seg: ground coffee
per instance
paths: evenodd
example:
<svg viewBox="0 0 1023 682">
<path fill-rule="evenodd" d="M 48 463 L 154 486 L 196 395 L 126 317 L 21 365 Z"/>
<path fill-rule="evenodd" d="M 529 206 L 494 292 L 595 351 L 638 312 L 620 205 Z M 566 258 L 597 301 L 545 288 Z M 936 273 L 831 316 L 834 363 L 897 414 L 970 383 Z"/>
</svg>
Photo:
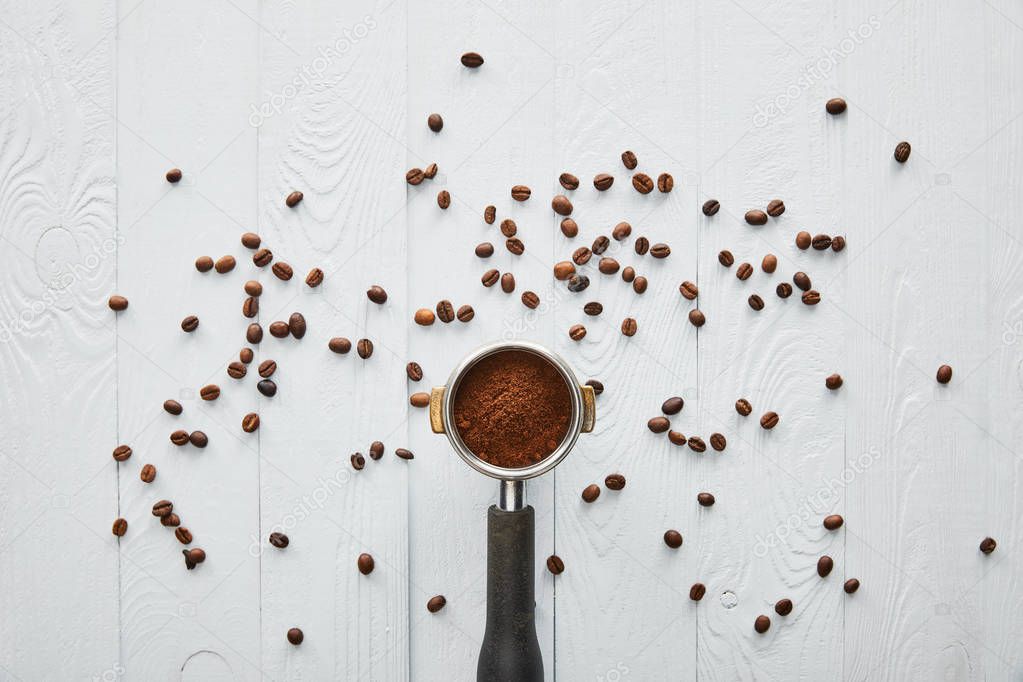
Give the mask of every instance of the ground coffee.
<svg viewBox="0 0 1023 682">
<path fill-rule="evenodd" d="M 556 449 L 566 434 L 572 412 L 570 389 L 557 369 L 543 358 L 527 351 L 509 350 L 487 356 L 470 368 L 460 381 L 454 401 L 454 416 L 459 435 L 467 447 L 480 459 L 502 468 L 524 468 L 542 460 Z"/>
</svg>

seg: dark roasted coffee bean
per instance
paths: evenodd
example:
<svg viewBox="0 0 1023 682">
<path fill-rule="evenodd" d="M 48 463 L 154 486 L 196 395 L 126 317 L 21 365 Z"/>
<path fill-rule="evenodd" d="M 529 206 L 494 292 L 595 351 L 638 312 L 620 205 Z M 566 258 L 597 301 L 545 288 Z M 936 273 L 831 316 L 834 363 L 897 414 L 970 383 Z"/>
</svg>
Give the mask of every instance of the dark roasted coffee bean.
<svg viewBox="0 0 1023 682">
<path fill-rule="evenodd" d="M 752 407 L 750 403 L 747 399 L 741 398 L 736 401 L 735 406 L 736 412 L 742 416 L 748 416 L 752 411 Z"/>
<path fill-rule="evenodd" d="M 727 444 L 726 438 L 720 433 L 711 433 L 709 441 L 712 448 L 716 451 L 724 451 Z"/>
<path fill-rule="evenodd" d="M 683 433 L 673 430 L 669 430 L 667 434 L 669 441 L 673 444 L 677 446 L 685 446 L 688 442 L 686 437 Z"/>
<path fill-rule="evenodd" d="M 689 312 L 688 317 L 691 324 L 696 327 L 701 327 L 705 324 L 706 320 L 704 313 L 698 309 L 694 309 Z"/>
<path fill-rule="evenodd" d="M 589 286 L 590 282 L 589 278 L 585 275 L 576 274 L 569 278 L 567 285 L 568 290 L 577 293 L 583 291 Z"/>
<path fill-rule="evenodd" d="M 429 163 L 423 170 L 423 177 L 426 179 L 433 179 L 437 174 L 439 169 L 437 163 Z"/>
<path fill-rule="evenodd" d="M 761 427 L 767 430 L 773 429 L 779 423 L 779 418 L 778 414 L 772 411 L 770 411 L 763 414 L 760 420 Z"/>
<path fill-rule="evenodd" d="M 647 425 L 649 430 L 654 433 L 658 434 L 666 432 L 670 427 L 670 422 L 665 416 L 657 416 L 648 420 Z"/>
<path fill-rule="evenodd" d="M 264 267 L 270 264 L 273 259 L 273 254 L 268 248 L 259 248 L 253 255 L 252 259 L 254 264 L 259 267 Z"/>
<path fill-rule="evenodd" d="M 767 213 L 758 209 L 753 209 L 746 212 L 745 217 L 745 221 L 752 226 L 761 226 L 766 224 L 768 219 Z"/>
<path fill-rule="evenodd" d="M 406 449 L 402 448 L 396 448 L 395 451 L 395 455 L 399 458 L 405 460 L 410 460 L 414 459 L 414 454 L 410 451 Z"/>
<path fill-rule="evenodd" d="M 623 164 L 627 169 L 632 170 L 636 168 L 638 164 L 638 161 L 635 153 L 630 150 L 627 150 L 622 153 L 621 157 Z"/>
<path fill-rule="evenodd" d="M 257 390 L 263 395 L 267 397 L 272 397 L 276 395 L 277 389 L 276 383 L 270 379 L 263 379 L 257 383 Z"/>
<path fill-rule="evenodd" d="M 375 461 L 381 459 L 385 451 L 385 447 L 383 443 L 379 441 L 373 441 L 370 446 L 369 451 L 369 455 L 371 459 Z"/>
<path fill-rule="evenodd" d="M 601 255 L 607 250 L 610 245 L 610 241 L 608 237 L 600 234 L 593 242 L 591 246 L 592 253 L 595 255 Z M 625 239 L 631 231 L 631 227 L 626 223 L 621 223 L 615 228 L 622 236 L 615 239 Z"/>
<path fill-rule="evenodd" d="M 140 479 L 146 483 L 151 483 L 155 480 L 157 473 L 156 467 L 151 464 L 145 464 L 140 471 Z"/>
<path fill-rule="evenodd" d="M 560 228 L 564 236 L 568 238 L 573 238 L 577 236 L 579 231 L 577 222 L 571 218 L 564 218 L 560 224 Z"/>
<path fill-rule="evenodd" d="M 257 323 L 253 323 L 248 326 L 246 332 L 246 338 L 249 343 L 256 344 L 260 343 L 263 337 L 263 331 L 261 326 Z"/>
<path fill-rule="evenodd" d="M 592 388 L 595 395 L 600 396 L 604 391 L 604 385 L 599 381 L 595 379 L 591 379 L 586 381 L 586 385 Z"/>
<path fill-rule="evenodd" d="M 513 219 L 504 219 L 500 225 L 500 230 L 505 237 L 508 238 L 514 237 L 517 233 L 517 225 Z"/>
<path fill-rule="evenodd" d="M 160 500 L 153 505 L 152 510 L 152 514 L 157 517 L 164 517 L 170 514 L 173 510 L 173 503 L 168 500 Z"/>
<path fill-rule="evenodd" d="M 180 430 L 176 430 L 170 434 L 170 439 L 172 443 L 178 446 L 183 446 L 189 442 L 189 435 L 187 431 L 182 430 L 178 429 Z"/>
<path fill-rule="evenodd" d="M 297 190 L 290 193 L 286 198 L 285 202 L 287 207 L 293 208 L 299 204 L 303 200 L 304 196 L 302 192 Z"/>
<path fill-rule="evenodd" d="M 670 247 L 666 244 L 662 243 L 655 243 L 650 249 L 650 255 L 657 259 L 662 259 L 666 258 L 670 255 L 671 251 Z"/>
<path fill-rule="evenodd" d="M 296 646 L 300 645 L 304 640 L 304 634 L 302 630 L 298 628 L 290 628 L 287 632 L 286 636 L 289 643 Z"/>
<path fill-rule="evenodd" d="M 584 265 L 589 262 L 592 257 L 593 253 L 588 247 L 580 247 L 574 251 L 572 257 L 572 261 L 577 265 Z"/>
<path fill-rule="evenodd" d="M 645 237 L 640 237 L 635 241 L 634 248 L 635 252 L 639 255 L 645 255 L 649 252 L 650 248 L 649 240 Z"/>
<path fill-rule="evenodd" d="M 243 418 L 241 424 L 243 432 L 252 433 L 259 429 L 260 423 L 260 419 L 257 413 L 248 413 Z"/>
<path fill-rule="evenodd" d="M 366 461 L 364 456 L 361 453 L 357 452 L 350 455 L 350 461 L 353 468 L 357 471 L 362 470 L 365 466 Z"/>
<path fill-rule="evenodd" d="M 511 188 L 511 195 L 514 200 L 523 202 L 529 199 L 531 195 L 531 191 L 530 188 L 524 185 L 516 185 Z"/>
<path fill-rule="evenodd" d="M 654 182 L 646 173 L 636 173 L 632 178 L 632 186 L 641 194 L 648 194 L 654 189 Z"/>
<path fill-rule="evenodd" d="M 809 232 L 801 231 L 796 234 L 795 243 L 800 250 L 807 250 L 812 244 L 812 238 Z"/>
<path fill-rule="evenodd" d="M 446 603 L 446 598 L 442 595 L 437 595 L 430 598 L 427 603 L 426 607 L 429 613 L 437 613 L 445 607 Z"/>
<path fill-rule="evenodd" d="M 663 535 L 663 542 L 670 548 L 677 549 L 683 545 L 683 537 L 679 531 L 673 529 L 669 529 Z"/>
<path fill-rule="evenodd" d="M 191 315 L 183 319 L 180 326 L 182 330 L 188 333 L 194 332 L 198 328 L 199 324 L 199 320 L 197 316 Z"/>
<path fill-rule="evenodd" d="M 574 341 L 579 341 L 586 336 L 586 329 L 582 324 L 578 324 L 571 326 L 568 333 L 570 338 Z"/>
<path fill-rule="evenodd" d="M 307 329 L 307 325 L 304 317 L 301 313 L 295 312 L 289 316 L 288 326 L 289 331 L 294 338 L 299 339 L 303 338 Z"/>
<path fill-rule="evenodd" d="M 461 58 L 461 63 L 468 68 L 477 68 L 483 64 L 484 60 L 482 56 L 475 52 L 465 52 Z"/>
<path fill-rule="evenodd" d="M 693 601 L 698 602 L 702 600 L 706 593 L 706 588 L 704 584 L 700 583 L 694 583 L 691 588 L 689 594 L 689 598 Z"/>
<path fill-rule="evenodd" d="M 632 226 L 628 222 L 622 221 L 615 226 L 612 231 L 612 237 L 617 241 L 622 241 L 630 236 L 632 231 Z M 603 250 L 598 252 L 596 248 L 596 241 L 594 247 L 594 253 L 603 253 Z"/>
<path fill-rule="evenodd" d="M 189 441 L 194 447 L 205 448 L 208 444 L 208 436 L 204 432 L 196 430 L 189 435 Z"/>
<path fill-rule="evenodd" d="M 409 380 L 417 382 L 423 379 L 424 374 L 422 368 L 418 362 L 408 362 L 406 368 L 406 373 Z"/>
<path fill-rule="evenodd" d="M 702 493 L 698 493 L 697 500 L 700 505 L 706 507 L 713 506 L 715 502 L 715 498 L 713 494 L 705 492 L 700 492 Z"/>
<path fill-rule="evenodd" d="M 951 381 L 953 372 L 952 368 L 948 365 L 944 364 L 938 368 L 936 375 L 936 379 L 939 384 L 947 384 Z"/>
<path fill-rule="evenodd" d="M 357 353 L 361 359 L 366 360 L 372 356 L 374 349 L 374 345 L 371 340 L 365 338 L 357 340 L 356 349 Z"/>
<path fill-rule="evenodd" d="M 271 268 L 274 275 L 279 279 L 283 281 L 289 281 L 293 276 L 293 269 L 287 262 L 279 261 L 273 264 Z"/>
<path fill-rule="evenodd" d="M 422 408 L 429 406 L 431 398 L 430 393 L 422 392 L 415 392 L 410 397 L 410 403 L 413 407 Z"/>
<path fill-rule="evenodd" d="M 496 217 L 496 207 L 492 205 L 488 205 L 484 210 L 484 220 L 487 224 L 491 225 L 495 223 Z"/>
<path fill-rule="evenodd" d="M 551 201 L 552 210 L 559 215 L 564 216 L 572 215 L 573 207 L 571 202 L 565 195 L 556 195 Z"/>
<path fill-rule="evenodd" d="M 349 339 L 342 337 L 332 337 L 328 343 L 328 348 L 333 352 L 339 354 L 347 354 L 351 349 L 352 345 Z"/>
<path fill-rule="evenodd" d="M 129 304 L 128 299 L 119 295 L 113 295 L 108 300 L 108 306 L 112 311 L 118 312 L 126 310 Z"/>
<path fill-rule="evenodd" d="M 813 249 L 821 251 L 830 248 L 832 241 L 830 236 L 825 234 L 818 234 L 812 238 L 811 244 Z"/>
<path fill-rule="evenodd" d="M 483 242 L 476 246 L 474 253 L 477 257 L 485 259 L 491 257 L 494 253 L 494 247 L 492 243 L 488 242 Z"/>
<path fill-rule="evenodd" d="M 774 609 L 779 616 L 787 616 L 792 612 L 793 604 L 791 600 L 786 598 L 784 598 L 776 602 Z"/>
<path fill-rule="evenodd" d="M 980 542 L 979 549 L 983 554 L 988 555 L 992 553 L 997 547 L 997 542 L 992 537 L 986 537 Z"/>
<path fill-rule="evenodd" d="M 718 259 L 720 264 L 725 267 L 731 267 L 734 263 L 734 257 L 730 251 L 726 250 L 721 250 L 718 255 Z"/>
<path fill-rule="evenodd" d="M 466 304 L 459 307 L 456 313 L 456 316 L 459 321 L 466 324 L 474 318 L 474 310 L 471 305 Z"/>
<path fill-rule="evenodd" d="M 236 265 L 236 261 L 234 257 L 229 255 L 224 255 L 215 262 L 215 271 L 221 274 L 225 274 L 233 270 Z"/>
<path fill-rule="evenodd" d="M 289 546 L 290 540 L 286 534 L 279 532 L 272 532 L 269 536 L 269 543 L 276 548 L 283 549 Z"/>
<path fill-rule="evenodd" d="M 258 249 L 261 244 L 261 238 L 258 234 L 251 232 L 242 233 L 240 240 L 242 245 L 246 248 L 253 250 Z"/>
<path fill-rule="evenodd" d="M 179 526 L 181 522 L 180 517 L 173 512 L 164 516 L 160 517 L 160 522 L 162 526 L 175 528 Z"/>
<path fill-rule="evenodd" d="M 574 190 L 578 188 L 579 184 L 579 180 L 575 175 L 566 172 L 561 174 L 559 177 L 559 183 L 567 190 Z"/>
<path fill-rule="evenodd" d="M 684 401 L 682 397 L 674 396 L 667 399 L 662 403 L 661 410 L 664 414 L 671 415 L 675 415 L 681 412 L 684 407 Z"/>
<path fill-rule="evenodd" d="M 805 273 L 800 271 L 795 273 L 793 276 L 793 283 L 801 290 L 805 292 L 812 288 L 812 284 L 809 276 Z"/>
<path fill-rule="evenodd" d="M 443 210 L 449 209 L 451 202 L 451 197 L 449 191 L 445 190 L 441 190 L 437 196 L 437 203 L 439 207 Z"/>
<path fill-rule="evenodd" d="M 896 146 L 894 153 L 894 157 L 897 162 L 901 164 L 907 161 L 911 152 L 911 147 L 910 143 L 903 141 Z"/>
<path fill-rule="evenodd" d="M 501 275 L 501 288 L 504 293 L 512 293 L 515 289 L 515 279 L 513 273 L 507 272 Z"/>
<path fill-rule="evenodd" d="M 540 304 L 540 298 L 535 292 L 529 291 L 524 291 L 521 296 L 521 300 L 524 306 L 530 309 L 536 309 Z"/>
<path fill-rule="evenodd" d="M 845 249 L 846 243 L 846 239 L 842 236 L 836 236 L 832 238 L 831 247 L 834 252 L 840 252 Z"/>
<path fill-rule="evenodd" d="M 453 304 L 448 300 L 440 300 L 436 306 L 436 316 L 442 323 L 449 323 L 453 321 L 455 316 L 455 310 Z"/>
<path fill-rule="evenodd" d="M 126 534 L 128 527 L 128 522 L 123 518 L 116 518 L 112 525 L 112 534 L 118 537 L 122 537 Z"/>
<path fill-rule="evenodd" d="M 837 390 L 843 385 L 843 381 L 842 376 L 836 373 L 828 376 L 825 380 L 825 384 L 828 389 L 833 390 Z"/>
<path fill-rule="evenodd" d="M 289 332 L 289 328 L 287 323 L 282 321 L 274 321 L 269 326 L 269 333 L 276 338 L 284 338 L 288 336 Z"/>
<path fill-rule="evenodd" d="M 748 297 L 748 303 L 751 308 L 756 311 L 759 311 L 763 309 L 765 304 L 763 299 L 757 294 L 753 294 Z"/>
<path fill-rule="evenodd" d="M 174 533 L 176 538 L 181 544 L 186 545 L 190 544 L 193 540 L 192 534 L 188 528 L 181 526 L 175 529 Z"/>
<path fill-rule="evenodd" d="M 687 441 L 689 448 L 695 452 L 701 453 L 706 451 L 706 445 L 702 438 L 695 436 L 691 436 Z"/>
<path fill-rule="evenodd" d="M 688 300 L 694 300 L 698 295 L 698 286 L 688 280 L 683 282 L 679 287 L 679 290 L 682 296 Z"/>
<path fill-rule="evenodd" d="M 833 559 L 829 556 L 825 555 L 825 556 L 820 557 L 817 563 L 817 572 L 820 577 L 827 577 L 832 572 L 834 565 Z"/>
<path fill-rule="evenodd" d="M 714 199 L 710 199 L 705 202 L 702 207 L 702 211 L 704 215 L 709 217 L 715 215 L 720 209 L 720 203 Z"/>
<path fill-rule="evenodd" d="M 624 476 L 620 474 L 610 474 L 605 479 L 605 485 L 609 490 L 618 491 L 622 490 L 626 484 L 626 480 Z"/>
<path fill-rule="evenodd" d="M 214 266 L 214 262 L 212 258 L 208 256 L 199 256 L 195 262 L 195 267 L 199 272 L 204 273 L 212 270 Z"/>
<path fill-rule="evenodd" d="M 634 292 L 638 294 L 644 294 L 648 287 L 648 281 L 646 277 L 642 276 L 637 276 L 632 283 Z"/>
<path fill-rule="evenodd" d="M 803 292 L 801 299 L 804 304 L 809 305 L 815 305 L 819 303 L 821 299 L 820 293 L 812 289 L 804 293 Z"/>
<path fill-rule="evenodd" d="M 674 184 L 673 177 L 667 173 L 661 173 L 657 179 L 657 188 L 662 193 L 668 193 L 672 191 Z"/>
<path fill-rule="evenodd" d="M 182 171 L 177 168 L 172 168 L 166 172 L 165 177 L 168 183 L 174 184 L 178 183 L 182 179 L 183 175 Z"/>
<path fill-rule="evenodd" d="M 822 524 L 824 528 L 830 531 L 836 530 L 844 524 L 844 520 L 841 515 L 833 514 L 834 515 L 829 515 L 824 518 Z"/>
<path fill-rule="evenodd" d="M 481 281 L 484 287 L 491 287 L 498 282 L 500 275 L 499 271 L 495 269 L 490 269 L 483 274 Z"/>
<path fill-rule="evenodd" d="M 423 170 L 417 167 L 408 170 L 405 177 L 406 181 L 409 185 L 416 186 L 422 183 L 425 178 Z"/>
<path fill-rule="evenodd" d="M 595 484 L 590 484 L 583 489 L 581 496 L 583 501 L 587 503 L 593 503 L 599 496 L 601 491 L 599 486 Z"/>
<path fill-rule="evenodd" d="M 220 397 L 220 390 L 218 386 L 214 384 L 210 384 L 202 387 L 199 392 L 201 399 L 205 401 L 213 401 Z"/>
<path fill-rule="evenodd" d="M 367 291 L 367 298 L 372 302 L 378 304 L 382 304 L 386 302 L 388 298 L 386 290 L 382 287 L 378 285 L 372 285 Z"/>
<path fill-rule="evenodd" d="M 133 452 L 131 447 L 127 445 L 118 445 L 112 452 L 113 459 L 119 462 L 123 462 L 127 460 L 132 456 Z"/>
<path fill-rule="evenodd" d="M 785 282 L 777 284 L 776 291 L 777 296 L 783 299 L 788 298 L 792 294 L 793 290 L 791 285 Z"/>
<path fill-rule="evenodd" d="M 277 364 L 273 359 L 268 359 L 261 362 L 258 368 L 259 375 L 264 378 L 269 378 L 274 374 L 277 368 Z"/>
<path fill-rule="evenodd" d="M 308 273 L 305 280 L 306 285 L 311 288 L 315 288 L 321 285 L 324 279 L 324 273 L 322 269 L 318 268 L 313 268 Z"/>
<path fill-rule="evenodd" d="M 357 566 L 360 573 L 364 575 L 369 575 L 374 570 L 375 562 L 372 556 L 366 552 L 359 555 L 357 562 Z"/>
<path fill-rule="evenodd" d="M 777 267 L 777 257 L 772 254 L 766 254 L 762 260 L 761 268 L 766 273 L 771 274 L 775 272 Z"/>
<path fill-rule="evenodd" d="M 163 402 L 163 409 L 170 414 L 177 416 L 181 414 L 183 410 L 182 405 L 177 401 L 170 399 Z"/>
<path fill-rule="evenodd" d="M 253 318 L 258 314 L 259 306 L 258 299 L 254 297 L 250 296 L 243 301 L 242 312 L 244 317 L 249 318 Z"/>
<path fill-rule="evenodd" d="M 229 363 L 227 369 L 227 373 L 231 378 L 238 379 L 242 379 L 247 373 L 247 368 L 245 364 L 239 361 Z"/>
<path fill-rule="evenodd" d="M 843 586 L 844 591 L 848 594 L 853 594 L 859 589 L 860 585 L 860 581 L 855 578 L 851 578 L 846 580 Z"/>
<path fill-rule="evenodd" d="M 612 258 L 605 257 L 600 259 L 598 266 L 598 270 L 603 274 L 616 274 L 620 268 L 618 261 Z"/>
<path fill-rule="evenodd" d="M 603 310 L 602 304 L 598 302 L 587 302 L 583 307 L 584 313 L 590 316 L 596 316 L 601 314 Z"/>
<path fill-rule="evenodd" d="M 746 280 L 752 275 L 753 271 L 753 267 L 747 262 L 742 262 L 738 267 L 736 271 L 736 277 L 741 280 Z"/>
<path fill-rule="evenodd" d="M 632 283 L 636 278 L 636 274 L 635 270 L 632 266 L 628 266 L 623 268 L 621 272 L 621 277 L 624 282 L 628 283 Z"/>
<path fill-rule="evenodd" d="M 427 123 L 430 130 L 436 133 L 441 131 L 443 127 L 443 120 L 440 114 L 436 113 L 431 113 L 428 117 Z"/>
<path fill-rule="evenodd" d="M 767 214 L 772 217 L 778 217 L 785 212 L 785 206 L 783 201 L 779 199 L 774 199 L 769 202 L 766 210 Z"/>
<path fill-rule="evenodd" d="M 607 191 L 613 184 L 614 180 L 613 176 L 602 172 L 594 177 L 593 182 L 594 187 L 599 191 Z"/>
<path fill-rule="evenodd" d="M 754 625 L 755 631 L 760 634 L 766 633 L 769 629 L 771 624 L 769 616 L 763 615 L 758 615 L 755 620 Z"/>
<path fill-rule="evenodd" d="M 525 250 L 524 243 L 516 237 L 517 238 L 511 238 L 506 240 L 506 249 L 514 255 L 522 255 Z"/>
<path fill-rule="evenodd" d="M 847 108 L 847 105 L 845 100 L 841 98 L 832 98 L 827 101 L 825 107 L 828 114 L 835 116 L 839 115 L 845 112 Z"/>
<path fill-rule="evenodd" d="M 565 569 L 564 561 L 556 555 L 552 555 L 547 558 L 546 565 L 549 572 L 554 575 L 559 575 L 563 573 Z"/>
</svg>

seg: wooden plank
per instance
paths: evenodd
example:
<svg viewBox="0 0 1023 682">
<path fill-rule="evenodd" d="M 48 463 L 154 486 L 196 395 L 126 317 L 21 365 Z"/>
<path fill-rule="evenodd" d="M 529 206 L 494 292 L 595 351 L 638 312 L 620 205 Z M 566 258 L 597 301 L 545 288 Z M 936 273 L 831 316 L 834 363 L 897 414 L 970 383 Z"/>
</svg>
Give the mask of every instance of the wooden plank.
<svg viewBox="0 0 1023 682">
<path fill-rule="evenodd" d="M 404 390 L 407 309 L 405 289 L 405 3 L 385 1 L 357 7 L 322 1 L 301 5 L 282 1 L 264 2 L 259 20 L 262 25 L 260 99 L 260 149 L 259 230 L 277 259 L 291 263 L 297 276 L 287 283 L 265 273 L 260 321 L 265 325 L 300 310 L 308 322 L 308 334 L 302 341 L 267 338 L 259 348 L 259 358 L 278 362 L 279 396 L 261 404 L 261 525 L 263 670 L 272 678 L 397 680 L 408 679 L 408 562 L 407 491 L 408 469 L 419 464 L 395 458 L 394 449 L 404 446 L 408 402 Z M 327 342 L 334 336 L 371 339 L 375 349 L 369 359 L 329 352 Z M 372 284 L 382 285 L 390 296 L 384 306 L 369 302 L 364 292 Z M 356 558 L 364 552 L 374 555 L 376 570 L 366 577 L 357 571 Z M 326 272 L 323 285 L 311 289 L 302 280 L 314 266 Z M 286 551 L 267 546 L 272 531 L 284 531 L 291 540 Z M 370 461 L 367 450 L 374 439 L 384 442 L 388 452 L 381 461 Z M 302 627 L 307 640 L 294 649 L 284 637 L 290 627 Z M 365 470 L 354 472 L 348 457 L 358 450 L 367 460 Z M 304 192 L 304 202 L 290 209 L 283 202 L 293 189 Z"/>
<path fill-rule="evenodd" d="M 115 356 L 117 321 L 105 303 L 116 287 L 116 192 L 113 180 L 116 128 L 107 113 L 115 94 L 114 48 L 115 2 L 91 0 L 68 7 L 64 3 L 13 0 L 0 3 L 0 56 L 4 65 L 0 81 L 0 238 L 6 258 L 0 281 L 0 372 L 3 376 L 0 460 L 5 471 L 0 480 L 0 587 L 8 599 L 0 626 L 0 679 L 60 679 L 117 673 L 121 660 L 118 645 L 118 542 L 109 530 L 118 513 L 116 466 L 109 454 L 117 441 Z M 58 613 L 64 628 L 53 627 Z"/>
<path fill-rule="evenodd" d="M 256 0 L 237 3 L 145 3 L 122 7 L 118 32 L 118 223 L 123 243 L 118 250 L 119 286 L 132 302 L 131 315 L 121 317 L 118 364 L 120 433 L 136 453 L 120 473 L 122 513 L 135 529 L 122 544 L 121 637 L 125 674 L 133 679 L 200 678 L 207 679 L 260 679 L 259 564 L 248 548 L 259 527 L 259 455 L 254 438 L 241 436 L 240 420 L 257 402 L 253 379 L 231 380 L 224 371 L 242 347 L 247 320 L 241 316 L 242 285 L 253 268 L 238 236 L 255 224 L 256 132 L 245 120 L 256 92 L 258 27 L 252 22 Z M 209 559 L 192 572 L 185 569 L 179 541 L 151 515 L 151 505 L 160 498 L 168 499 Z M 192 264 L 199 255 L 219 256 L 236 256 L 239 265 L 230 274 L 198 273 Z M 167 435 L 178 428 L 206 432 L 210 446 L 177 448 Z M 211 382 L 220 385 L 223 394 L 213 403 L 198 399 L 198 389 Z M 170 397 L 185 405 L 180 418 L 164 413 L 160 403 Z M 189 313 L 201 318 L 197 332 L 185 335 L 178 324 Z M 149 486 L 138 480 L 142 464 L 154 463 L 159 473 Z M 183 169 L 185 178 L 175 186 L 163 177 L 171 166 Z"/>
</svg>

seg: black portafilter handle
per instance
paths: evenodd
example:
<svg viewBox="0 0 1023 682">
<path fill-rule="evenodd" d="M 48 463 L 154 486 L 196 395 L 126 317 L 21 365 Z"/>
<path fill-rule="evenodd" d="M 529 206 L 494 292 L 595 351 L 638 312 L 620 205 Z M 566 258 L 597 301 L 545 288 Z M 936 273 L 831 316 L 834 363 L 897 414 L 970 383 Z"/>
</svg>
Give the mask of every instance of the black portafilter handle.
<svg viewBox="0 0 1023 682">
<path fill-rule="evenodd" d="M 477 682 L 543 682 L 543 662 L 535 627 L 534 548 L 535 511 L 530 505 L 514 511 L 505 511 L 494 505 L 488 511 L 487 586 L 487 622 L 477 670 Z"/>
</svg>

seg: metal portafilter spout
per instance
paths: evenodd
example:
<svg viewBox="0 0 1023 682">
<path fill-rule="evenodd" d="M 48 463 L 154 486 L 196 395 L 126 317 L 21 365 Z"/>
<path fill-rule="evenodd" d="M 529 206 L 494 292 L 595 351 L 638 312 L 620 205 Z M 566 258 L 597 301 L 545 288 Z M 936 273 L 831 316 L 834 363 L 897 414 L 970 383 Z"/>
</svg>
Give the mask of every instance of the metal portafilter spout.
<svg viewBox="0 0 1023 682">
<path fill-rule="evenodd" d="M 487 582 L 487 611 L 486 626 L 477 669 L 477 682 L 543 682 L 543 663 L 535 626 L 535 510 L 525 503 L 525 481 L 551 470 L 567 456 L 581 433 L 592 431 L 595 419 L 595 396 L 591 387 L 580 385 L 569 365 L 558 356 L 540 345 L 527 342 L 509 342 L 486 345 L 467 356 L 453 371 L 446 386 L 433 389 L 430 406 L 431 427 L 435 433 L 445 433 L 455 451 L 471 468 L 500 481 L 499 502 L 488 509 Z M 454 405 L 461 379 L 481 360 L 510 350 L 530 353 L 548 362 L 564 380 L 569 390 L 571 410 L 567 432 L 555 450 L 545 458 L 526 467 L 512 469 L 496 466 L 476 456 L 463 441 L 455 425 Z"/>
</svg>

